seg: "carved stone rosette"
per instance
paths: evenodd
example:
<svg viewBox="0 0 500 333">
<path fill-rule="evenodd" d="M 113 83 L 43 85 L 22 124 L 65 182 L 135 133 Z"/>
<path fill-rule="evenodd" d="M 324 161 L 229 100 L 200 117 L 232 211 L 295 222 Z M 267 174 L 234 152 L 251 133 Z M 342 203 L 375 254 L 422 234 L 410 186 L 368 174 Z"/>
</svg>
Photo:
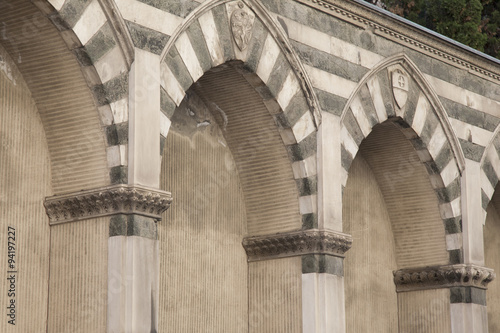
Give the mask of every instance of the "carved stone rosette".
<svg viewBox="0 0 500 333">
<path fill-rule="evenodd" d="M 352 244 L 352 236 L 337 232 L 326 230 L 311 229 L 302 231 L 275 234 L 269 235 L 248 237 L 243 240 L 243 246 L 247 254 L 248 261 L 256 261 L 313 254 L 324 254 L 342 257 L 350 248 Z"/>
<path fill-rule="evenodd" d="M 51 225 L 56 224 L 118 214 L 135 214 L 160 219 L 163 212 L 168 209 L 172 200 L 171 193 L 136 185 L 126 185 L 120 184 L 97 189 L 50 197 L 46 198 L 44 204 Z"/>
<path fill-rule="evenodd" d="M 488 283 L 492 281 L 496 275 L 492 269 L 474 265 L 466 264 L 459 264 L 455 265 L 451 265 L 399 270 L 393 272 L 397 292 L 455 287 L 474 287 L 483 289 L 487 289 Z"/>
</svg>

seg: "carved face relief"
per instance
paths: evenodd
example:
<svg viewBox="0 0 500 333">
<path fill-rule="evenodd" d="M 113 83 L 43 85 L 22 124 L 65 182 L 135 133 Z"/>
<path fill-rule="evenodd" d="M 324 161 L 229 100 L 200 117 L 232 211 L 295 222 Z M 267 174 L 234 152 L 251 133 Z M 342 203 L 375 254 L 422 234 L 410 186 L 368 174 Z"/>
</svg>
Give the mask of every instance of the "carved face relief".
<svg viewBox="0 0 500 333">
<path fill-rule="evenodd" d="M 230 22 L 232 34 L 236 44 L 241 51 L 245 50 L 250 40 L 253 23 L 253 19 L 243 8 L 243 4 L 239 3 L 237 8 L 233 11 L 231 17 Z"/>
<path fill-rule="evenodd" d="M 406 103 L 408 95 L 409 85 L 409 78 L 407 74 L 402 71 L 398 69 L 392 72 L 392 81 L 393 91 L 394 97 L 399 108 L 403 108 Z"/>
</svg>

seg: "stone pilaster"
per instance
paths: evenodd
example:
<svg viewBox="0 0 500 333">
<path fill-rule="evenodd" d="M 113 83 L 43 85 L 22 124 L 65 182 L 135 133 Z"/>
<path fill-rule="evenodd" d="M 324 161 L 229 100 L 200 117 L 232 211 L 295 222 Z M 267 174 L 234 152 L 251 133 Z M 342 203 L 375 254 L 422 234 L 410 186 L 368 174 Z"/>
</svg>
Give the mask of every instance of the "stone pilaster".
<svg viewBox="0 0 500 333">
<path fill-rule="evenodd" d="M 44 204 L 52 226 L 109 216 L 108 261 L 108 318 L 107 323 L 109 332 L 157 332 L 159 280 L 159 264 L 157 230 L 156 224 L 161 218 L 161 214 L 169 207 L 172 200 L 170 193 L 137 185 L 124 185 L 120 184 L 96 189 L 47 198 Z"/>
<path fill-rule="evenodd" d="M 131 67 L 129 77 L 129 120 L 128 181 L 129 184 L 139 184 L 151 187 L 158 188 L 159 184 L 161 158 L 160 143 L 161 124 L 160 97 L 160 57 L 152 53 L 135 48 L 135 60 Z M 168 133 L 164 133 L 165 138 Z"/>
<path fill-rule="evenodd" d="M 151 218 L 139 215 L 116 215 L 111 218 L 110 225 L 110 236 L 108 240 L 108 332 L 158 332 L 158 307 L 159 285 L 159 246 L 157 236 L 156 222 Z"/>
<path fill-rule="evenodd" d="M 483 234 L 484 214 L 482 204 L 481 173 L 480 162 L 466 158 L 465 163 L 466 166 L 462 175 L 462 200 L 461 204 L 462 210 L 463 248 L 463 263 L 470 265 L 484 265 L 484 251 Z M 453 333 L 469 332 L 488 333 L 487 314 L 487 309 L 484 299 L 484 304 L 478 304 L 479 302 L 456 302 L 451 304 L 451 320 L 453 324 Z"/>
<path fill-rule="evenodd" d="M 243 244 L 250 263 L 266 262 L 270 260 L 278 261 L 283 260 L 297 260 L 296 264 L 301 268 L 288 274 L 288 282 L 299 281 L 301 292 L 301 301 L 294 306 L 301 306 L 302 318 L 301 324 L 303 332 L 345 332 L 345 315 L 344 296 L 343 263 L 344 254 L 352 246 L 352 239 L 349 235 L 329 230 L 312 229 L 308 230 L 244 238 Z M 273 302 L 273 299 L 250 299 L 250 302 L 265 303 Z M 270 293 L 257 296 L 259 297 L 272 297 Z M 250 277 L 252 274 L 252 266 L 250 266 Z M 293 308 L 287 310 L 293 313 Z"/>
</svg>

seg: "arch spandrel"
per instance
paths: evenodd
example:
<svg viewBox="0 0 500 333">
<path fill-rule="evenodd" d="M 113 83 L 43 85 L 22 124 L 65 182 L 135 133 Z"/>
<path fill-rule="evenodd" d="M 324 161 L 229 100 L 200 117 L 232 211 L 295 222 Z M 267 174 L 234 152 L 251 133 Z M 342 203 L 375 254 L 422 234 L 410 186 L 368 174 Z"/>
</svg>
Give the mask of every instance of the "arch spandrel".
<svg viewBox="0 0 500 333">
<path fill-rule="evenodd" d="M 358 151 L 361 144 L 376 125 L 386 122 L 393 122 L 410 142 L 415 150 L 421 163 L 425 166 L 432 187 L 438 199 L 439 214 L 443 222 L 451 262 L 461 262 L 461 247 L 451 246 L 453 238 L 461 234 L 461 173 L 464 167 L 464 158 L 457 139 L 448 121 L 447 116 L 438 98 L 418 69 L 406 55 L 400 54 L 385 60 L 365 75 L 347 102 L 341 117 L 341 147 L 343 174 L 342 186 L 346 184 L 349 168 Z"/>
</svg>

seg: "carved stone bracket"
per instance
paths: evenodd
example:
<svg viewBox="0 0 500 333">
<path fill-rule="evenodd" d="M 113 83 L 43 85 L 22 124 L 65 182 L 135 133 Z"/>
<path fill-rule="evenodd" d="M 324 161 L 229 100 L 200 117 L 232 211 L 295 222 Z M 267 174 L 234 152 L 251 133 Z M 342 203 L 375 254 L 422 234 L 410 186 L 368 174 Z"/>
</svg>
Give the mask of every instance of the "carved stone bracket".
<svg viewBox="0 0 500 333">
<path fill-rule="evenodd" d="M 397 292 L 455 287 L 474 287 L 483 289 L 487 289 L 488 283 L 492 281 L 496 275 L 492 269 L 474 265 L 466 264 L 459 264 L 455 265 L 450 265 L 398 270 L 393 272 Z"/>
<path fill-rule="evenodd" d="M 352 236 L 337 232 L 326 230 L 311 229 L 307 230 L 269 235 L 248 237 L 243 240 L 243 246 L 247 254 L 248 261 L 256 261 L 313 254 L 324 254 L 342 257 L 350 248 L 352 244 Z"/>
<path fill-rule="evenodd" d="M 156 219 L 160 219 L 163 212 L 168 209 L 172 200 L 171 193 L 136 185 L 126 185 L 120 184 L 92 190 L 82 191 L 64 195 L 60 195 L 46 198 L 44 204 L 51 225 L 56 224 L 118 214 L 135 214 L 150 217 Z"/>
</svg>

